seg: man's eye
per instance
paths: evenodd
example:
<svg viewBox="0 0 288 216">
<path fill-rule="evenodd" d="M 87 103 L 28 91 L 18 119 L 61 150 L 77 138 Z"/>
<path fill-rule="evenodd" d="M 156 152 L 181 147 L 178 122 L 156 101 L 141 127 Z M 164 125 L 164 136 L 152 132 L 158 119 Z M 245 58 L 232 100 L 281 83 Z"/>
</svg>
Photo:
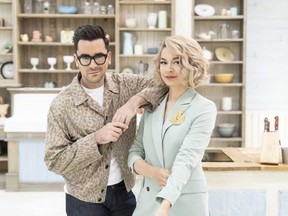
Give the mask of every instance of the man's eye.
<svg viewBox="0 0 288 216">
<path fill-rule="evenodd" d="M 90 59 L 90 56 L 82 56 L 80 57 L 84 60 L 86 60 Z"/>
</svg>

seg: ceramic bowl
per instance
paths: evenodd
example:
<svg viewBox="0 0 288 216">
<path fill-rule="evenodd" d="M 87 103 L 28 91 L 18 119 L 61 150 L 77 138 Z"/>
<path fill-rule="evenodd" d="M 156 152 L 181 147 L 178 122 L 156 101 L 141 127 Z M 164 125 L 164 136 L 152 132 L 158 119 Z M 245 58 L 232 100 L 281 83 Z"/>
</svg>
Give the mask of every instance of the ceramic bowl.
<svg viewBox="0 0 288 216">
<path fill-rule="evenodd" d="M 70 6 L 58 5 L 57 8 L 58 13 L 63 14 L 73 14 L 77 13 L 77 7 L 73 6 Z"/>
<path fill-rule="evenodd" d="M 227 123 L 221 123 L 223 124 L 218 124 L 217 126 L 217 130 L 221 137 L 232 137 L 233 134 L 235 130 L 235 124 Z"/>
<path fill-rule="evenodd" d="M 136 27 L 136 19 L 134 18 L 126 18 L 125 21 L 125 26 L 128 28 L 132 28 Z"/>
<path fill-rule="evenodd" d="M 216 73 L 214 77 L 216 82 L 221 83 L 231 83 L 233 81 L 233 77 L 234 77 L 233 73 L 218 73 L 217 75 Z"/>
<path fill-rule="evenodd" d="M 156 47 L 151 47 L 147 49 L 147 53 L 150 54 L 157 54 L 158 52 L 158 48 Z"/>
</svg>

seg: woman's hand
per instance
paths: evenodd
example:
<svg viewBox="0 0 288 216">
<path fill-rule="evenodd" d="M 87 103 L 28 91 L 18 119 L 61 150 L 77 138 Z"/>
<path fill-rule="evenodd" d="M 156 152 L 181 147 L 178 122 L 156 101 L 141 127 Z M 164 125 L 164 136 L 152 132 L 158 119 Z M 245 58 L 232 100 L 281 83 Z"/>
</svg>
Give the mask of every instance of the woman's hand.
<svg viewBox="0 0 288 216">
<path fill-rule="evenodd" d="M 158 183 L 158 184 L 161 188 L 165 186 L 168 178 L 169 176 L 169 170 L 167 169 L 155 167 L 153 167 L 151 175 L 151 178 Z"/>
<path fill-rule="evenodd" d="M 171 205 L 169 201 L 164 199 L 161 204 L 155 215 L 156 216 L 168 216 Z"/>
</svg>

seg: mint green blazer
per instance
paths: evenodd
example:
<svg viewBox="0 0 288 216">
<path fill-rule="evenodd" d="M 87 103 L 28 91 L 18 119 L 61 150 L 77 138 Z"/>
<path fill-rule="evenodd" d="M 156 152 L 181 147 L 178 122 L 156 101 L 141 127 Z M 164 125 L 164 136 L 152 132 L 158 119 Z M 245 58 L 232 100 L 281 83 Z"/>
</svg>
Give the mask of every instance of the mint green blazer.
<svg viewBox="0 0 288 216">
<path fill-rule="evenodd" d="M 206 181 L 202 167 L 201 162 L 204 152 L 209 143 L 211 134 L 214 128 L 216 119 L 217 112 L 215 104 L 211 101 L 198 94 L 194 89 L 189 88 L 178 100 L 171 109 L 171 110 L 163 124 L 163 120 L 167 98 L 167 95 L 153 113 L 146 110 L 142 117 L 134 143 L 130 149 L 128 160 L 128 165 L 133 172 L 133 163 L 139 159 L 144 159 L 147 163 L 157 167 L 167 168 L 171 173 L 164 188 L 160 188 L 156 182 L 148 178 L 143 178 L 142 187 L 137 202 L 137 206 L 133 215 L 141 216 L 146 215 L 153 215 L 158 208 L 162 199 L 166 199 L 170 201 L 172 205 L 169 216 L 172 215 L 203 216 L 208 215 L 208 199 Z M 183 116 L 185 119 L 178 124 L 172 124 L 171 119 L 175 116 L 178 111 L 184 111 Z"/>
</svg>

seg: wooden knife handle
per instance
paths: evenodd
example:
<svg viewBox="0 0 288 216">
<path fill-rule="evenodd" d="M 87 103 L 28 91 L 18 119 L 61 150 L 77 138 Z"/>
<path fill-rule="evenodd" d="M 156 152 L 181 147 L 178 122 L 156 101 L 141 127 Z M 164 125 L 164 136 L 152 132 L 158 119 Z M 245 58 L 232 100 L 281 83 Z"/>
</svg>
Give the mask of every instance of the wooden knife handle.
<svg viewBox="0 0 288 216">
<path fill-rule="evenodd" d="M 274 117 L 275 121 L 275 130 L 276 132 L 279 128 L 279 117 L 277 116 Z"/>
</svg>

